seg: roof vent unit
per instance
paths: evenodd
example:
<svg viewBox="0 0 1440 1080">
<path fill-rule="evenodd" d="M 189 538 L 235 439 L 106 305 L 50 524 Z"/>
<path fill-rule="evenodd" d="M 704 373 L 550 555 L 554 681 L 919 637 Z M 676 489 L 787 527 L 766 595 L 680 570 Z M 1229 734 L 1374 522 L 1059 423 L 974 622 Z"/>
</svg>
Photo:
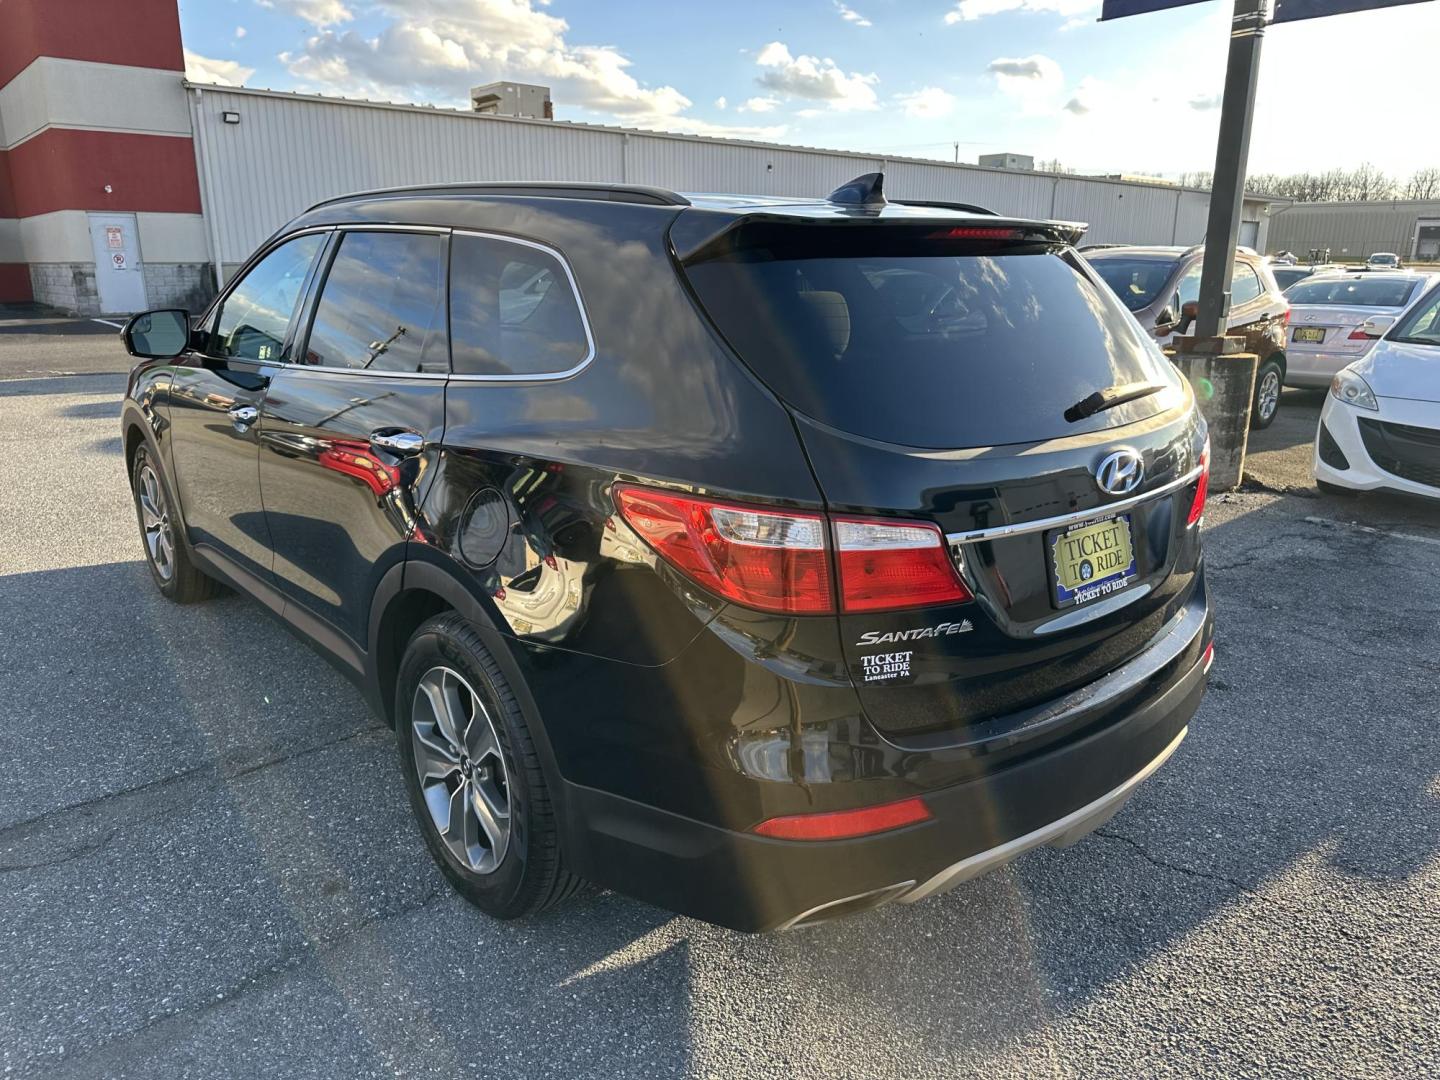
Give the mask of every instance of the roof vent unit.
<svg viewBox="0 0 1440 1080">
<path fill-rule="evenodd" d="M 833 191 L 827 196 L 827 201 L 839 205 L 870 209 L 878 209 L 888 204 L 883 192 L 884 176 L 883 172 L 875 172 L 856 177 Z"/>
</svg>

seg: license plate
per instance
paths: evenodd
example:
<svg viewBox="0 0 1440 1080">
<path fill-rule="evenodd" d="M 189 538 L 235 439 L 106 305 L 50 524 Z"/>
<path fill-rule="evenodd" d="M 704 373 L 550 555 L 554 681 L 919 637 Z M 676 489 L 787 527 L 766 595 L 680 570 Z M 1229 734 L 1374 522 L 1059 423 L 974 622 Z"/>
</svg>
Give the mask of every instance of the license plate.
<svg viewBox="0 0 1440 1080">
<path fill-rule="evenodd" d="M 1057 607 L 1068 607 L 1109 595 L 1128 586 L 1137 573 L 1132 539 L 1130 514 L 1116 516 L 1049 533 L 1055 602 Z"/>
<path fill-rule="evenodd" d="M 1325 336 L 1325 330 L 1322 328 L 1315 328 L 1299 327 L 1294 329 L 1293 334 L 1293 340 L 1297 342 L 1314 343 L 1322 343 Z"/>
</svg>

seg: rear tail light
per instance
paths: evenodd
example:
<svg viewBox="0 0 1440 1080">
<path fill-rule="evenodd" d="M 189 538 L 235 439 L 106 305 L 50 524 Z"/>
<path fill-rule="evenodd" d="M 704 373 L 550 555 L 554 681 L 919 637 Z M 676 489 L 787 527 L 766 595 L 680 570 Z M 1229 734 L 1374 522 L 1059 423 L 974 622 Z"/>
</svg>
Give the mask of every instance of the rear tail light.
<svg viewBox="0 0 1440 1080">
<path fill-rule="evenodd" d="M 764 511 L 627 486 L 616 490 L 619 507 L 627 522 L 666 560 L 692 580 L 719 595 L 760 610 L 792 614 L 821 614 L 835 611 L 825 540 L 826 524 L 822 515 L 793 512 Z"/>
<path fill-rule="evenodd" d="M 963 602 L 972 599 L 969 589 L 960 581 L 937 527 L 921 523 L 896 524 L 852 518 L 839 518 L 834 521 L 839 587 L 842 609 L 848 612 L 886 610 Z"/>
<path fill-rule="evenodd" d="M 1288 306 L 1281 315 L 1282 326 L 1288 327 L 1291 316 L 1291 310 Z"/>
<path fill-rule="evenodd" d="M 1187 526 L 1193 526 L 1201 520 L 1208 492 L 1208 481 L 1210 470 L 1210 443 L 1207 436 L 1200 458 L 1200 475 L 1198 479 L 1194 498 L 1187 516 Z"/>
<path fill-rule="evenodd" d="M 616 500 L 622 516 L 659 555 L 696 584 L 745 606 L 776 613 L 805 614 L 890 610 L 970 601 L 973 597 L 956 572 L 939 529 L 932 524 L 846 517 L 831 521 L 821 514 L 737 505 L 632 486 L 616 487 Z M 832 586 L 830 533 L 833 528 L 838 599 Z"/>
<path fill-rule="evenodd" d="M 846 839 L 883 832 L 930 820 L 932 815 L 921 798 L 913 797 L 891 803 L 853 810 L 802 814 L 770 818 L 753 827 L 752 833 L 775 839 L 811 841 Z"/>
<path fill-rule="evenodd" d="M 1357 326 L 1347 335 L 1347 339 L 1353 341 L 1366 341 L 1371 340 L 1380 336 L 1379 334 L 1370 334 L 1366 332 L 1364 324 Z"/>
</svg>

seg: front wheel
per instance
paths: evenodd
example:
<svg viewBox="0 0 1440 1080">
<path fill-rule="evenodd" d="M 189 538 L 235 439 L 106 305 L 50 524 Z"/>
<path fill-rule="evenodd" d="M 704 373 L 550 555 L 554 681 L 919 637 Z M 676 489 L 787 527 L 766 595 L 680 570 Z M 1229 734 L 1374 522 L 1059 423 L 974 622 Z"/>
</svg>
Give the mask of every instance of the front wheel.
<svg viewBox="0 0 1440 1080">
<path fill-rule="evenodd" d="M 1262 362 L 1257 372 L 1254 400 L 1252 406 L 1251 428 L 1257 430 L 1268 428 L 1274 420 L 1277 413 L 1283 382 L 1283 376 L 1279 363 L 1273 359 Z"/>
<path fill-rule="evenodd" d="M 131 486 L 148 568 L 159 591 L 167 598 L 179 603 L 190 603 L 210 598 L 220 591 L 220 584 L 200 571 L 191 561 L 179 532 L 184 526 L 171 507 L 159 465 L 143 443 L 135 452 L 131 472 Z"/>
<path fill-rule="evenodd" d="M 453 612 L 432 618 L 415 632 L 402 659 L 397 682 L 396 710 L 398 746 L 410 802 L 429 851 L 456 890 L 483 911 L 500 919 L 518 918 L 541 910 L 576 892 L 581 881 L 564 868 L 555 813 L 535 745 L 519 705 L 500 668 L 471 623 Z"/>
</svg>

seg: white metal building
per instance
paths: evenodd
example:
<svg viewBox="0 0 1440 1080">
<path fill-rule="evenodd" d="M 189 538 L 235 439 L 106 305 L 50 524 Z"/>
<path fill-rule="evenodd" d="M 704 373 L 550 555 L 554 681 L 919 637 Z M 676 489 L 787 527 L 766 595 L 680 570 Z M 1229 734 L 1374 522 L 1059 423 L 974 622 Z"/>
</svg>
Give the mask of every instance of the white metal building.
<svg viewBox="0 0 1440 1080">
<path fill-rule="evenodd" d="M 1333 258 L 1359 259 L 1376 252 L 1391 252 L 1413 261 L 1440 261 L 1440 200 L 1415 200 L 1411 201 L 1364 201 L 1298 203 L 1275 208 L 1268 250 L 1289 250 L 1302 255 L 1313 249 L 1329 249 Z"/>
<path fill-rule="evenodd" d="M 582 124 L 482 115 L 473 112 L 332 98 L 262 90 L 188 84 L 210 259 L 225 278 L 270 232 L 318 200 L 356 190 L 421 183 L 481 180 L 564 180 L 652 184 L 676 190 L 820 196 L 861 173 L 883 170 L 890 195 L 978 203 L 1005 214 L 1089 222 L 1088 242 L 1190 244 L 1203 240 L 1208 210 L 1207 192 L 1170 186 L 1021 171 Z M 1264 249 L 1271 199 L 1246 197 L 1241 242 Z"/>
</svg>

